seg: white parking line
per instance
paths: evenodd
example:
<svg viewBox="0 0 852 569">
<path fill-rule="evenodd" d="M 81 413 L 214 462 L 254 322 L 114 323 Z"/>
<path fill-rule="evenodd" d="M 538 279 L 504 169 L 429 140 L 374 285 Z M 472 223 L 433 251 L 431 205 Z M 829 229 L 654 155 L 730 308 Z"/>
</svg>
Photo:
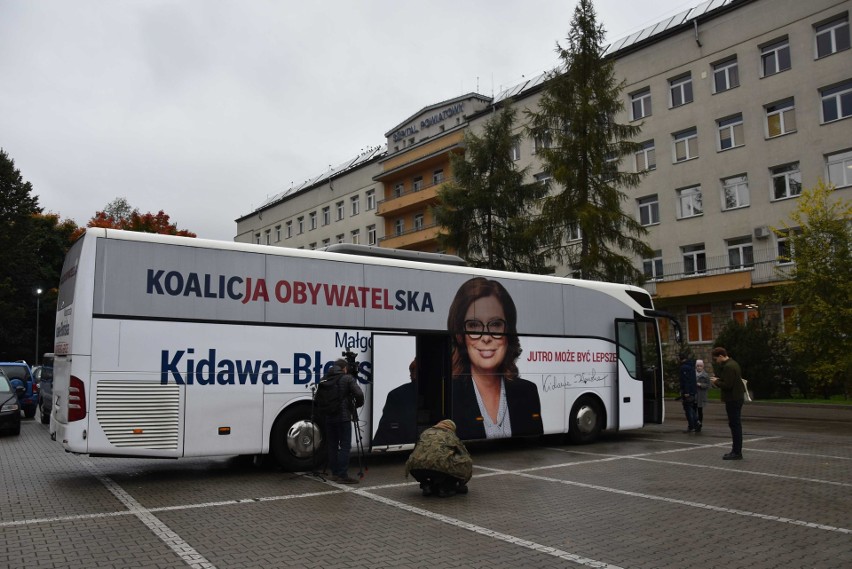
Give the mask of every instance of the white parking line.
<svg viewBox="0 0 852 569">
<path fill-rule="evenodd" d="M 195 569 L 216 569 L 215 565 L 210 562 L 164 523 L 143 506 L 109 477 L 101 473 L 91 461 L 83 460 L 82 462 L 93 475 L 121 502 L 127 507 L 130 513 L 134 515 L 144 524 L 164 543 L 191 567 Z"/>
<path fill-rule="evenodd" d="M 512 475 L 561 484 L 650 500 L 682 505 L 720 512 L 751 517 L 794 525 L 809 527 L 826 531 L 852 535 L 852 529 L 839 527 L 764 514 L 731 508 L 725 508 L 703 503 L 672 498 L 573 481 L 532 474 L 531 472 L 567 466 L 574 466 L 611 460 L 612 456 L 607 459 L 538 467 L 528 469 L 510 470 L 505 470 L 479 466 L 478 468 L 490 471 L 490 475 Z M 804 481 L 811 481 L 844 486 L 852 486 L 848 484 L 817 480 L 743 471 L 734 471 L 730 469 L 722 469 L 731 472 L 774 476 Z M 622 458 L 664 463 L 669 462 L 645 458 L 649 455 L 657 453 L 645 453 L 641 455 L 628 455 Z M 673 463 L 704 468 L 722 468 L 703 465 L 697 465 L 689 463 Z M 674 451 L 668 450 L 658 454 L 669 453 Z"/>
<path fill-rule="evenodd" d="M 552 556 L 584 566 L 600 568 L 621 569 L 617 566 L 587 558 L 565 551 L 500 532 L 424 509 L 374 494 L 365 489 L 354 489 L 353 493 L 402 510 L 479 534 L 491 538 Z"/>
</svg>

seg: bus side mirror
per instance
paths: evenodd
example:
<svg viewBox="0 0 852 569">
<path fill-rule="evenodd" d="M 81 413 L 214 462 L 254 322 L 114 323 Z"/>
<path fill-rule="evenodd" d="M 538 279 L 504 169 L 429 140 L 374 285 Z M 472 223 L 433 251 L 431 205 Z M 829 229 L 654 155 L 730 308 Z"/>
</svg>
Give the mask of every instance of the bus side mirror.
<svg viewBox="0 0 852 569">
<path fill-rule="evenodd" d="M 673 321 L 674 325 L 674 338 L 678 345 L 683 345 L 683 336 L 681 328 L 677 321 Z"/>
</svg>

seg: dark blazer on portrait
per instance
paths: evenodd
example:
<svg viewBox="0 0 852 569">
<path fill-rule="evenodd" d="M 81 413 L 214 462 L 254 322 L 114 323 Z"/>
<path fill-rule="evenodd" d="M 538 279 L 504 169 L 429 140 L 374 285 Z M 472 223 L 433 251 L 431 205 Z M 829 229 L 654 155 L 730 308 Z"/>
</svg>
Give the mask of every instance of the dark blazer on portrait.
<svg viewBox="0 0 852 569">
<path fill-rule="evenodd" d="M 519 378 L 504 381 L 509 416 L 513 436 L 531 436 L 543 434 L 540 399 L 537 386 L 533 382 Z M 452 379 L 452 418 L 457 426 L 457 435 L 463 440 L 486 439 L 484 421 L 480 414 L 473 383 L 471 376 L 463 376 Z"/>
<path fill-rule="evenodd" d="M 372 445 L 376 446 L 412 443 L 416 443 L 418 435 L 416 421 L 417 406 L 416 401 L 416 386 L 412 381 L 391 390 L 388 394 Z"/>
</svg>

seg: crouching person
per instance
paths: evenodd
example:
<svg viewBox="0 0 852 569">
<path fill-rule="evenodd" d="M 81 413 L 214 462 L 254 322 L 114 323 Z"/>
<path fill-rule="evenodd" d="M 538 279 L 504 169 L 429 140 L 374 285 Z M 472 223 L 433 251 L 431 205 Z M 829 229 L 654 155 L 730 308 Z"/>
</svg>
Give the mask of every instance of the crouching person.
<svg viewBox="0 0 852 569">
<path fill-rule="evenodd" d="M 410 474 L 419 482 L 424 496 L 435 494 L 442 498 L 458 494 L 466 494 L 468 490 L 466 485 L 472 475 L 472 460 L 467 450 L 456 434 L 456 424 L 451 420 L 445 419 L 422 433 L 412 453 L 406 463 L 406 477 Z"/>
</svg>

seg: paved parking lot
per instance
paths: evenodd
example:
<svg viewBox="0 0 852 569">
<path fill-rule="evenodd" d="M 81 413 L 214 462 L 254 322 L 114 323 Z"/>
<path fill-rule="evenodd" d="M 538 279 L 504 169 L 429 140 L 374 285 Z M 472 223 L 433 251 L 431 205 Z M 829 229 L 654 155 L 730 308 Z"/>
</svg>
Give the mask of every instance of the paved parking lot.
<svg viewBox="0 0 852 569">
<path fill-rule="evenodd" d="M 66 454 L 47 436 L 47 426 L 25 419 L 20 437 L 0 437 L 0 568 L 101 567 L 264 567 L 370 568 L 391 567 L 599 567 L 852 568 L 852 409 L 800 408 L 752 404 L 744 409 L 744 461 L 721 461 L 731 444 L 722 406 L 710 405 L 702 434 L 684 435 L 685 422 L 676 403 L 668 402 L 666 424 L 621 434 L 609 434 L 593 446 L 565 446 L 554 440 L 471 446 L 475 467 L 469 495 L 445 499 L 421 497 L 416 483 L 403 477 L 404 454 L 367 458 L 363 483 L 346 487 L 232 459 L 147 460 L 91 458 Z"/>
</svg>

